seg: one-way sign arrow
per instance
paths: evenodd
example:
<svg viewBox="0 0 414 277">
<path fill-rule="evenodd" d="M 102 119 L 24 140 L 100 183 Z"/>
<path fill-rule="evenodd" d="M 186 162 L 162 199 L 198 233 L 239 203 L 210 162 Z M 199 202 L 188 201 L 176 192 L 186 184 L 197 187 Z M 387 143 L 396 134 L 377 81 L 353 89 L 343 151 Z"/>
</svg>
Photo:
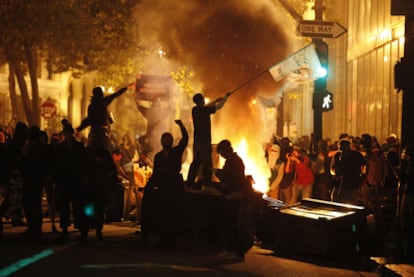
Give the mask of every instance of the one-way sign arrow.
<svg viewBox="0 0 414 277">
<path fill-rule="evenodd" d="M 343 26 L 338 23 L 334 22 L 320 21 L 301 21 L 298 26 L 297 31 L 303 36 L 307 37 L 328 38 L 336 38 L 347 32 L 347 31 Z"/>
</svg>

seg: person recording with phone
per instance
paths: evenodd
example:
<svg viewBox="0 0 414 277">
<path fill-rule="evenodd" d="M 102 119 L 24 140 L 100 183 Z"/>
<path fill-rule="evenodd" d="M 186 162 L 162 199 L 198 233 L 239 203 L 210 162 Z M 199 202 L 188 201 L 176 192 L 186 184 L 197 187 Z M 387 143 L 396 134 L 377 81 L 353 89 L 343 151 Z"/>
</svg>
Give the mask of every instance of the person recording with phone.
<svg viewBox="0 0 414 277">
<path fill-rule="evenodd" d="M 314 180 L 314 175 L 311 166 L 311 161 L 308 155 L 302 150 L 294 145 L 292 153 L 288 157 L 293 163 L 295 167 L 295 171 L 296 175 L 293 182 L 292 191 L 292 197 L 290 203 L 293 204 L 304 198 L 309 198 L 312 196 L 312 192 Z"/>
</svg>

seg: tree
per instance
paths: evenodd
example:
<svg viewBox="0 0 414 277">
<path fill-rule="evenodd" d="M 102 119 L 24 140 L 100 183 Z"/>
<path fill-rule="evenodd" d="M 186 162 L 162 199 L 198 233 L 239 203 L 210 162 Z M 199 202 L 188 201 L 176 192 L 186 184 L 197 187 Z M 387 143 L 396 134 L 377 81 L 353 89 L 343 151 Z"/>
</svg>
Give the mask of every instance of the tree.
<svg viewBox="0 0 414 277">
<path fill-rule="evenodd" d="M 171 75 L 174 81 L 176 82 L 188 98 L 192 97 L 195 91 L 194 80 L 193 81 L 194 75 L 195 75 L 194 70 L 188 68 L 184 66 L 185 67 L 178 68 L 175 72 L 171 72 Z"/>
<path fill-rule="evenodd" d="M 10 0 L 0 5 L 0 23 L 2 27 L 0 31 L 0 61 L 5 61 L 10 67 L 10 96 L 12 100 L 17 98 L 13 83 L 13 75 L 15 76 L 21 94 L 26 120 L 30 125 L 40 125 L 40 106 L 37 70 L 41 59 L 46 60 L 50 71 L 54 73 L 58 73 L 71 70 L 75 77 L 90 71 L 99 71 L 106 81 L 104 84 L 108 86 L 122 82 L 126 75 L 135 71 L 132 65 L 137 64 L 132 62 L 133 53 L 137 44 L 135 42 L 137 36 L 133 33 L 135 24 L 132 19 L 133 8 L 140 0 L 116 0 L 112 1 L 96 0 L 62 0 L 58 1 L 50 0 Z M 13 108 L 20 120 L 24 120 L 23 115 L 17 114 L 15 105 Z M 30 82 L 30 91 L 26 80 L 25 75 L 28 75 Z"/>
</svg>

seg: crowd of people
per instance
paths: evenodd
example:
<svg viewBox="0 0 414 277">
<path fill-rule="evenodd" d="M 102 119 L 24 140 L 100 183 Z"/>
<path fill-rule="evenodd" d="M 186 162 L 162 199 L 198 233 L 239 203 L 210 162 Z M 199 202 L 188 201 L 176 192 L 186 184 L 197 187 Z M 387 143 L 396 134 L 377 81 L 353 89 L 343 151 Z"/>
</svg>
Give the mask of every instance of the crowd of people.
<svg viewBox="0 0 414 277">
<path fill-rule="evenodd" d="M 294 205 L 304 198 L 311 198 L 363 206 L 366 211 L 374 216 L 378 226 L 386 229 L 397 220 L 401 229 L 401 237 L 404 257 L 410 256 L 408 249 L 413 249 L 413 224 L 414 220 L 413 191 L 414 185 L 411 180 L 413 175 L 412 154 L 413 149 L 406 147 L 402 149 L 396 135 L 390 135 L 384 143 L 380 143 L 375 136 L 365 133 L 360 136 L 352 136 L 343 132 L 335 142 L 325 139 L 314 145 L 306 136 L 293 143 L 288 138 L 274 139 L 268 144 L 265 150 L 267 159 L 271 174 L 269 180 L 267 195 L 282 201 L 288 205 Z"/>
<path fill-rule="evenodd" d="M 62 129 L 60 133 L 53 134 L 49 140 L 46 133 L 37 126 L 28 126 L 22 122 L 17 122 L 12 134 L 5 134 L 5 140 L 0 144 L 1 158 L 1 187 L 2 191 L 1 216 L 9 219 L 13 226 L 28 226 L 24 235 L 35 240 L 42 237 L 42 218 L 44 214 L 42 199 L 47 198 L 47 213 L 51 220 L 53 232 L 58 232 L 58 228 L 54 218 L 59 218 L 61 233 L 61 239 L 68 240 L 68 228 L 73 224 L 80 230 L 85 240 L 90 227 L 96 228 L 96 234 L 98 238 L 102 238 L 102 228 L 105 204 L 112 191 L 121 184 L 121 176 L 133 183 L 133 174 L 128 170 L 126 161 L 118 162 L 116 154 L 127 159 L 128 151 L 132 150 L 123 143 L 117 145 L 111 144 L 111 148 L 102 148 L 82 143 L 76 136 L 74 129 L 67 120 L 62 120 Z M 97 216 L 101 218 L 96 221 L 88 222 Z M 132 207 L 127 210 L 131 211 Z"/>
<path fill-rule="evenodd" d="M 37 240 L 42 237 L 42 195 L 47 196 L 53 231 L 57 232 L 54 219 L 58 213 L 60 221 L 60 240 L 69 240 L 68 228 L 73 224 L 80 231 L 80 241 L 87 241 L 90 229 L 96 229 L 96 239 L 101 240 L 107 204 L 112 190 L 120 186 L 126 191 L 124 199 L 123 216 L 130 212 L 132 207 L 129 199 L 132 194 L 143 194 L 142 209 L 137 207 L 136 219 L 141 225 L 143 239 L 146 244 L 154 217 L 160 217 L 157 233 L 160 246 L 173 246 L 174 240 L 175 196 L 187 189 L 192 191 L 211 186 L 218 190 L 222 196 L 219 219 L 223 242 L 222 258 L 234 261 L 243 261 L 246 248 L 240 234 L 240 215 L 252 193 L 250 181 L 244 172 L 244 163 L 234 150 L 230 141 L 224 138 L 217 146 L 217 151 L 226 161 L 222 169 L 213 169 L 212 160 L 210 116 L 223 107 L 230 93 L 206 105 L 203 94 L 197 93 L 193 99 L 196 105 L 192 112 L 194 128 L 194 157 L 186 181 L 181 174 L 182 157 L 189 140 L 186 128 L 181 120 L 175 121 L 181 132 L 181 139 L 175 140 L 170 132 L 164 132 L 160 139 L 162 149 L 155 156 L 153 164 L 140 159 L 136 144 L 126 134 L 119 142 L 109 135 L 109 121 L 107 107 L 113 99 L 128 91 L 126 87 L 111 95 L 104 97 L 101 89 L 95 87 L 87 115 L 78 128 L 74 128 L 67 119 L 62 120 L 62 131 L 50 137 L 37 126 L 28 126 L 22 122 L 17 122 L 12 132 L 2 132 L 0 147 L 1 165 L 1 215 L 9 218 L 13 226 L 28 225 L 24 235 Z M 401 227 L 406 255 L 412 249 L 413 219 L 413 189 L 412 148 L 401 149 L 397 136 L 392 135 L 382 144 L 373 136 L 366 134 L 356 137 L 343 133 L 334 143 L 327 139 L 314 144 L 310 139 L 301 139 L 294 143 L 288 138 L 273 138 L 264 150 L 270 171 L 269 186 L 266 194 L 289 205 L 293 205 L 305 197 L 364 206 L 380 220 L 384 220 L 383 208 L 390 196 L 385 194 L 389 191 L 395 191 L 397 214 L 401 216 Z M 145 186 L 144 191 L 138 192 L 134 172 L 133 163 L 151 164 L 152 174 Z M 77 137 L 78 132 L 90 126 L 88 141 L 83 144 Z M 219 179 L 218 184 L 212 181 L 213 174 Z"/>
<path fill-rule="evenodd" d="M 294 143 L 287 138 L 275 139 L 267 145 L 266 156 L 270 170 L 269 186 L 268 195 L 281 200 L 290 205 L 297 203 L 302 198 L 313 198 L 340 202 L 358 205 L 369 206 L 380 199 L 372 199 L 373 196 L 383 188 L 392 187 L 397 187 L 400 175 L 401 166 L 400 159 L 400 144 L 395 136 L 390 136 L 384 144 L 380 144 L 375 137 L 365 133 L 360 137 L 353 137 L 345 133 L 340 135 L 338 141 L 332 142 L 328 139 L 322 140 L 314 146 L 312 142 L 305 137 Z"/>
<path fill-rule="evenodd" d="M 9 218 L 13 226 L 27 225 L 27 229 L 22 235 L 35 240 L 42 238 L 42 221 L 43 215 L 42 200 L 45 193 L 48 201 L 48 210 L 52 223 L 52 231 L 56 232 L 55 217 L 59 213 L 61 233 L 60 240 L 69 240 L 68 228 L 73 224 L 80 232 L 80 241 L 87 241 L 89 229 L 96 229 L 96 239 L 102 239 L 102 233 L 105 217 L 105 211 L 110 194 L 119 183 L 119 171 L 114 160 L 115 149 L 110 149 L 109 138 L 109 130 L 110 122 L 108 106 L 114 99 L 127 91 L 130 85 L 109 96 L 104 96 L 101 87 L 94 88 L 87 116 L 76 130 L 80 131 L 90 126 L 89 138 L 83 143 L 76 137 L 77 133 L 68 120 L 62 119 L 62 130 L 58 133 L 52 135 L 50 141 L 46 132 L 36 125 L 29 126 L 25 123 L 20 121 L 16 123 L 15 127 L 2 132 L 1 153 L 0 177 L 2 192 L 1 215 Z M 4 229 L 0 220 L 0 232 Z"/>
</svg>

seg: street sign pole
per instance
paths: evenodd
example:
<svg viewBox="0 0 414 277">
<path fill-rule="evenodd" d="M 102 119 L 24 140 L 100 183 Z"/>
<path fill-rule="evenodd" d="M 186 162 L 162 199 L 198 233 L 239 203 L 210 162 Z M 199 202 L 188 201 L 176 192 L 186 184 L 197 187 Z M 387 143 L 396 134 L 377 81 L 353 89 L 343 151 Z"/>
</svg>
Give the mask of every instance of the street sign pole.
<svg viewBox="0 0 414 277">
<path fill-rule="evenodd" d="M 314 121 L 313 141 L 312 145 L 315 147 L 317 146 L 319 141 L 322 139 L 323 131 L 322 126 L 323 120 L 322 116 L 323 112 L 322 106 L 320 105 L 322 97 L 322 95 L 326 90 L 326 80 L 324 76 L 324 80 L 317 81 L 319 80 L 315 81 L 314 93 L 313 97 Z M 315 10 L 315 20 L 323 20 L 322 13 L 324 8 L 322 0 L 316 0 L 314 8 Z M 321 38 L 317 38 L 313 37 L 312 41 L 316 46 L 317 54 L 318 52 L 318 46 L 326 44 Z"/>
</svg>

